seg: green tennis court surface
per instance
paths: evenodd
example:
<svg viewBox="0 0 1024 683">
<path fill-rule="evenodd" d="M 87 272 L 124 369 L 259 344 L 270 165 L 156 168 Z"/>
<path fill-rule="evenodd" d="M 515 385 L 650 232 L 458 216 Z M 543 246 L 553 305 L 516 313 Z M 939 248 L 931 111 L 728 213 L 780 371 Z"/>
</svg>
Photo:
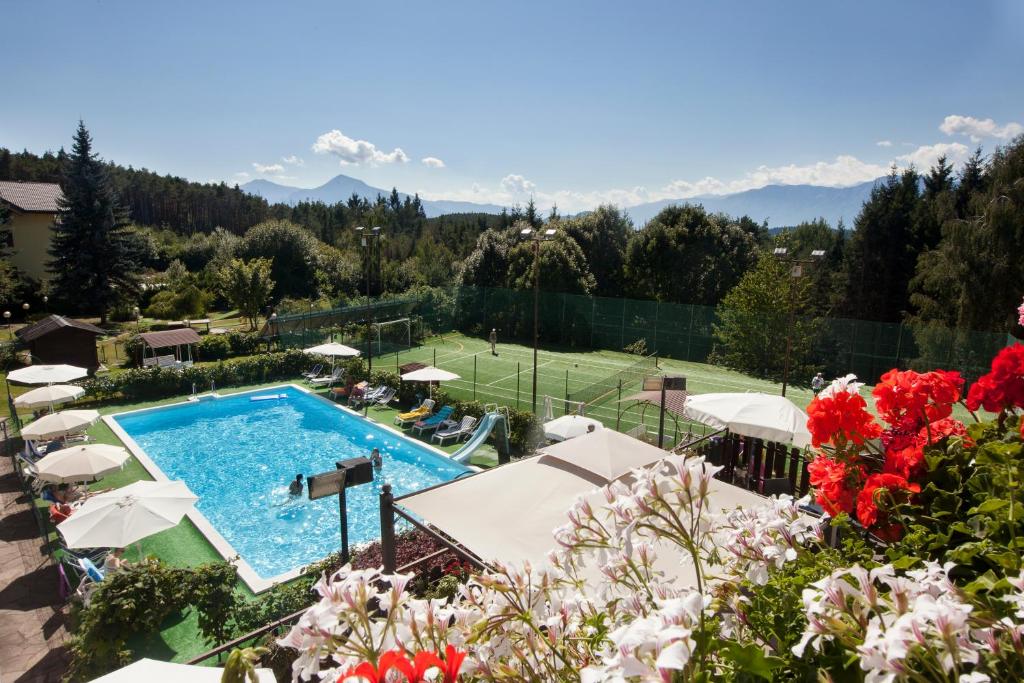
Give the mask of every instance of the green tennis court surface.
<svg viewBox="0 0 1024 683">
<path fill-rule="evenodd" d="M 547 350 L 542 348 L 538 353 L 537 374 L 538 413 L 543 414 L 545 396 L 551 396 L 554 416 L 565 414 L 565 397 L 578 397 L 581 392 L 588 395 L 586 414 L 602 421 L 606 426 L 627 431 L 643 423 L 651 433 L 657 429 L 658 412 L 656 408 L 648 408 L 643 415 L 638 407 L 619 412 L 630 403 L 621 403 L 618 382 L 622 379 L 621 400 L 641 390 L 643 375 L 676 374 L 687 376 L 687 389 L 693 393 L 760 391 L 777 394 L 781 387 L 773 382 L 755 379 L 737 372 L 706 364 L 660 359 L 656 369 L 651 361 L 646 369 L 635 367 L 644 360 L 636 355 L 606 350 L 588 351 Z M 529 410 L 532 402 L 533 350 L 528 346 L 498 342 L 497 356 L 491 355 L 489 343 L 485 340 L 452 333 L 426 340 L 423 346 L 375 358 L 375 367 L 390 368 L 413 361 L 437 366 L 460 375 L 461 379 L 443 383 L 443 388 L 454 396 Z M 791 387 L 786 393 L 798 406 L 805 407 L 813 395 L 809 389 Z M 665 434 L 684 433 L 690 428 L 687 422 L 668 417 Z M 698 424 L 693 426 L 694 433 L 703 434 L 708 428 Z"/>
</svg>

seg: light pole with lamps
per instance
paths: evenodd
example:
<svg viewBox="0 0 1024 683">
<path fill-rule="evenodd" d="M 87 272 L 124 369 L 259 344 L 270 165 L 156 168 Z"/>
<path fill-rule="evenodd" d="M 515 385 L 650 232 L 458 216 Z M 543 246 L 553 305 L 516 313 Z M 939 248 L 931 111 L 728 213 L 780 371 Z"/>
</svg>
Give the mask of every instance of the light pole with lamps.
<svg viewBox="0 0 1024 683">
<path fill-rule="evenodd" d="M 3 316 L 8 330 L 8 336 L 10 336 L 11 324 L 10 319 L 11 321 L 11 313 L 8 309 L 3 312 Z"/>
<path fill-rule="evenodd" d="M 539 333 L 539 259 L 541 242 L 552 240 L 556 233 L 555 229 L 547 229 L 541 234 L 531 228 L 523 228 L 520 233 L 521 238 L 532 242 L 534 255 L 533 272 L 534 297 L 533 346 L 532 393 L 532 410 L 536 415 L 537 407 L 537 368 Z"/>
<path fill-rule="evenodd" d="M 793 289 L 796 285 L 796 280 L 803 276 L 803 266 L 817 263 L 826 255 L 824 250 L 812 250 L 810 259 L 787 258 L 788 249 L 784 247 L 778 247 L 773 250 L 774 256 L 784 263 L 792 265 L 789 275 L 793 280 L 789 288 L 788 314 L 787 323 L 785 359 L 781 395 L 785 397 L 788 383 L 791 359 L 793 327 L 795 323 L 795 314 L 793 296 Z"/>
<path fill-rule="evenodd" d="M 360 237 L 360 243 L 364 250 L 365 259 L 366 293 L 369 309 L 369 315 L 367 319 L 367 370 L 368 378 L 372 371 L 372 326 L 374 322 L 375 306 L 371 296 L 371 267 L 373 242 L 375 242 L 379 252 L 379 242 L 382 236 L 381 227 L 374 227 L 369 230 L 360 225 L 356 230 Z"/>
</svg>

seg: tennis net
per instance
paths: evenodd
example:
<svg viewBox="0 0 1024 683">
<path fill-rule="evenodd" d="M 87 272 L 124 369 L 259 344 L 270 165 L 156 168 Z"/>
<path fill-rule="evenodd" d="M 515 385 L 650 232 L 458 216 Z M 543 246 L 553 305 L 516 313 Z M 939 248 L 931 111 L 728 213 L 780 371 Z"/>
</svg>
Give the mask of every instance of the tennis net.
<svg viewBox="0 0 1024 683">
<path fill-rule="evenodd" d="M 651 374 L 651 369 L 657 367 L 657 358 L 653 355 L 642 357 L 632 364 L 626 367 L 568 394 L 566 398 L 571 401 L 575 401 L 592 405 L 600 402 L 619 389 L 628 385 L 641 382 L 645 375 Z"/>
</svg>

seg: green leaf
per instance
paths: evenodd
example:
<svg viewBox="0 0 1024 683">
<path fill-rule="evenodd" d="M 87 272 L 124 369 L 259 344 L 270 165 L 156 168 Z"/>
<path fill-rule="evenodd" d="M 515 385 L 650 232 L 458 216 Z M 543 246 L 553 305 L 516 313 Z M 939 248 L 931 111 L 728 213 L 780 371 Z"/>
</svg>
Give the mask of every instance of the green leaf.
<svg viewBox="0 0 1024 683">
<path fill-rule="evenodd" d="M 1001 499 L 988 499 L 977 506 L 968 510 L 968 515 L 982 514 L 994 512 L 1008 506 L 1009 505 L 1009 501 Z"/>
<path fill-rule="evenodd" d="M 784 659 L 777 657 L 765 655 L 761 647 L 754 644 L 743 645 L 733 642 L 726 649 L 729 657 L 735 664 L 739 670 L 772 681 L 772 671 L 785 665 Z"/>
</svg>

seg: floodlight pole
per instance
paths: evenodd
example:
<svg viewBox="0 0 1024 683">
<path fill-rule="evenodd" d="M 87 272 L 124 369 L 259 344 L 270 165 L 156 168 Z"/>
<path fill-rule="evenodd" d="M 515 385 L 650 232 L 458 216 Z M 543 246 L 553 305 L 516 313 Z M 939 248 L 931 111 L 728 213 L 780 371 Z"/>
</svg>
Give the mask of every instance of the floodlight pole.
<svg viewBox="0 0 1024 683">
<path fill-rule="evenodd" d="M 375 304 L 371 297 L 370 287 L 371 283 L 371 270 L 372 250 L 371 239 L 375 241 L 379 252 L 379 243 L 381 236 L 381 227 L 373 227 L 368 233 L 365 227 L 360 226 L 355 229 L 360 236 L 361 245 L 364 249 L 365 261 L 366 293 L 368 301 L 369 314 L 367 320 L 367 379 L 372 375 L 372 327 L 375 321 Z"/>
<path fill-rule="evenodd" d="M 533 334 L 533 358 L 532 381 L 532 412 L 536 415 L 537 407 L 537 378 L 539 331 L 539 265 L 540 243 L 552 239 L 556 231 L 552 229 L 545 230 L 543 234 L 538 234 L 531 228 L 526 228 L 520 231 L 521 238 L 530 240 L 533 244 L 534 255 L 533 272 L 534 307 Z"/>
<path fill-rule="evenodd" d="M 824 250 L 812 250 L 810 259 L 787 258 L 788 249 L 784 247 L 774 248 L 773 254 L 783 263 L 791 264 L 790 277 L 795 281 L 789 286 L 788 307 L 785 356 L 781 395 L 785 398 L 790 370 L 792 347 L 792 332 L 795 321 L 795 314 L 793 298 L 793 289 L 796 280 L 803 275 L 803 266 L 817 263 L 824 255 Z"/>
</svg>

